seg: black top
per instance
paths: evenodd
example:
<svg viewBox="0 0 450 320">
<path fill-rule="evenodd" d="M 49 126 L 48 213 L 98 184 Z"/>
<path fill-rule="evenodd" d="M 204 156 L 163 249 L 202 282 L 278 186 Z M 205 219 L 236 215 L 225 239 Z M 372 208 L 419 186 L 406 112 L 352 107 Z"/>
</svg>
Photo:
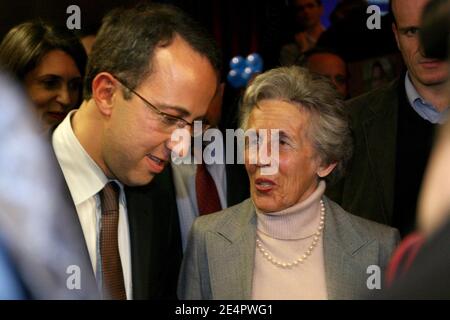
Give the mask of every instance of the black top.
<svg viewBox="0 0 450 320">
<path fill-rule="evenodd" d="M 394 207 L 393 226 L 397 228 L 403 236 L 415 229 L 416 211 L 416 207 L 424 173 L 432 147 L 434 134 L 434 129 L 435 125 L 421 117 L 413 108 L 409 103 L 403 86 L 401 86 L 403 90 L 400 92 L 397 125 L 396 153 L 395 172 Z"/>
</svg>

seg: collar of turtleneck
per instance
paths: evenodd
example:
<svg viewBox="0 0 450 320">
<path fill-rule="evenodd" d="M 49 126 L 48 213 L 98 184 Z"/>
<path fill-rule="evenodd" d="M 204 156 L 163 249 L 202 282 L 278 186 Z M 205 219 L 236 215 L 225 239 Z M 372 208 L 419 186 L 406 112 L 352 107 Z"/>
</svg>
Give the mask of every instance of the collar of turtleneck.
<svg viewBox="0 0 450 320">
<path fill-rule="evenodd" d="M 286 240 L 299 240 L 311 237 L 317 232 L 320 218 L 320 201 L 324 193 L 327 184 L 323 181 L 320 181 L 316 189 L 308 198 L 301 202 L 281 211 L 266 213 L 262 212 L 256 208 L 257 220 L 257 231 L 275 239 Z"/>
</svg>

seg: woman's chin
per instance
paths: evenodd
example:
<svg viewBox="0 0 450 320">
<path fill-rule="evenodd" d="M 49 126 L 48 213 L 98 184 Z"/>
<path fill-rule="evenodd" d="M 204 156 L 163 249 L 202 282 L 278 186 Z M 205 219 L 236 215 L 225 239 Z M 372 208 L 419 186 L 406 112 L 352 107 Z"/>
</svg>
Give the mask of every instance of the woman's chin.
<svg viewBox="0 0 450 320">
<path fill-rule="evenodd" d="M 257 209 L 263 212 L 267 213 L 279 211 L 279 205 L 275 202 L 273 198 L 253 196 L 253 201 Z"/>
</svg>

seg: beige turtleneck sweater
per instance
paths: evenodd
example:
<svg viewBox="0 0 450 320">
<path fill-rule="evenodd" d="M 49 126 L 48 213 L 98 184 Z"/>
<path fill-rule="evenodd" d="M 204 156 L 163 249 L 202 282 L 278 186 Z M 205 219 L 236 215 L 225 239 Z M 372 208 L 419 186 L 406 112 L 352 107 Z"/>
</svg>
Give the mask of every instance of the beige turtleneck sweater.
<svg viewBox="0 0 450 320">
<path fill-rule="evenodd" d="M 291 263 L 305 253 L 311 245 L 315 234 L 318 230 L 320 219 L 320 200 L 325 190 L 325 182 L 321 181 L 315 191 L 305 200 L 287 209 L 277 212 L 263 213 L 256 209 L 257 217 L 257 237 L 261 242 L 263 248 L 267 250 L 272 257 L 282 262 Z M 327 294 L 324 263 L 322 234 L 312 253 L 303 263 L 291 268 L 283 268 L 275 265 L 266 259 L 257 247 L 256 251 L 253 278 L 252 299 L 265 300 L 288 299 L 327 299 Z"/>
</svg>

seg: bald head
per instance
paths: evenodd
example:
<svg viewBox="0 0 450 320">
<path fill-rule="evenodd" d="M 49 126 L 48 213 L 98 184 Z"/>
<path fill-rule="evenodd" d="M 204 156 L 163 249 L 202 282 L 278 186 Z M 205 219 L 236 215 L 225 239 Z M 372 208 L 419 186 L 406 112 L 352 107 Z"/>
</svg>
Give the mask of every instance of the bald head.
<svg viewBox="0 0 450 320">
<path fill-rule="evenodd" d="M 309 55 L 306 62 L 306 66 L 309 70 L 313 72 L 329 78 L 343 98 L 346 98 L 348 94 L 348 80 L 347 67 L 345 61 L 340 57 L 336 54 L 329 52 L 316 52 Z"/>
</svg>

